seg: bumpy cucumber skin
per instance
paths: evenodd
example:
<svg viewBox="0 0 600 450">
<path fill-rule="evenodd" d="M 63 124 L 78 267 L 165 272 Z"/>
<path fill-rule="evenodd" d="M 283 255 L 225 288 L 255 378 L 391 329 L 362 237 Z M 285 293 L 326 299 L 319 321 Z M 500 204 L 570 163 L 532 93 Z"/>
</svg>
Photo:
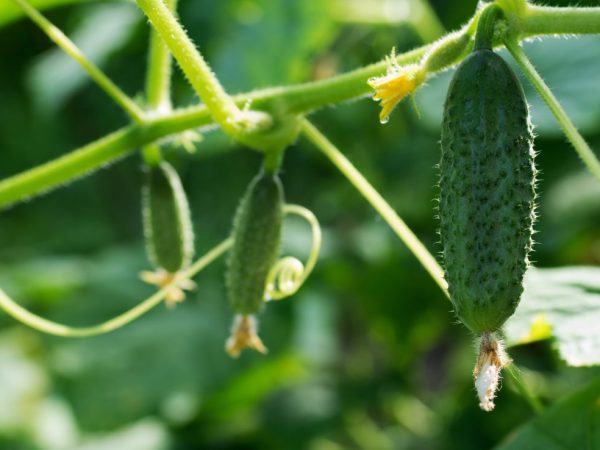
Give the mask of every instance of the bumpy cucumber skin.
<svg viewBox="0 0 600 450">
<path fill-rule="evenodd" d="M 234 243 L 229 256 L 226 280 L 231 306 L 234 311 L 243 315 L 254 314 L 260 310 L 264 302 L 265 284 L 269 272 L 277 260 L 281 240 L 283 216 L 283 188 L 278 175 L 265 172 L 260 172 L 251 182 L 238 207 L 234 221 L 233 233 Z"/>
<path fill-rule="evenodd" d="M 442 154 L 440 166 L 440 231 L 446 280 L 449 286 L 449 293 L 459 319 L 476 334 L 495 331 L 514 313 L 523 290 L 522 281 L 532 244 L 532 228 L 534 217 L 535 173 L 532 127 L 522 87 L 513 72 L 503 59 L 489 49 L 480 49 L 473 52 L 458 68 L 450 85 L 445 104 L 441 140 Z"/>
<path fill-rule="evenodd" d="M 156 267 L 161 268 L 171 273 L 175 273 L 189 265 L 194 252 L 193 241 L 193 232 L 188 202 L 179 177 L 174 168 L 166 162 L 161 162 L 159 166 L 151 167 L 147 171 L 142 192 L 143 218 L 144 230 L 149 258 Z"/>
</svg>

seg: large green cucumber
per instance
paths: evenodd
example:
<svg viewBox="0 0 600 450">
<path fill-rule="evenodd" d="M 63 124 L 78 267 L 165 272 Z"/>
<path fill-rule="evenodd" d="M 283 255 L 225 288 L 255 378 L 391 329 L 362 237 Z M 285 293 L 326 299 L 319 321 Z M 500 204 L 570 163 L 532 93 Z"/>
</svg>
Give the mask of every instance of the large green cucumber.
<svg viewBox="0 0 600 450">
<path fill-rule="evenodd" d="M 234 221 L 233 233 L 234 243 L 230 253 L 226 280 L 231 305 L 234 311 L 243 315 L 254 314 L 260 310 L 264 300 L 266 280 L 269 272 L 277 260 L 281 239 L 283 215 L 283 190 L 279 177 L 275 174 L 263 170 L 251 182 L 238 207 Z"/>
<path fill-rule="evenodd" d="M 147 172 L 142 193 L 143 219 L 148 255 L 154 265 L 165 270 L 170 273 L 175 273 L 189 265 L 194 252 L 192 224 L 187 199 L 179 177 L 174 168 L 166 162 L 162 162 L 158 165 L 149 168 Z"/>
<path fill-rule="evenodd" d="M 459 319 L 476 334 L 495 331 L 512 315 L 518 304 L 523 290 L 522 279 L 528 264 L 528 254 L 532 246 L 532 226 L 534 218 L 535 173 L 532 126 L 530 122 L 527 103 L 520 83 L 506 62 L 490 49 L 482 48 L 474 51 L 458 68 L 451 82 L 445 104 L 441 138 L 440 189 L 439 215 L 444 268 L 450 296 Z"/>
</svg>

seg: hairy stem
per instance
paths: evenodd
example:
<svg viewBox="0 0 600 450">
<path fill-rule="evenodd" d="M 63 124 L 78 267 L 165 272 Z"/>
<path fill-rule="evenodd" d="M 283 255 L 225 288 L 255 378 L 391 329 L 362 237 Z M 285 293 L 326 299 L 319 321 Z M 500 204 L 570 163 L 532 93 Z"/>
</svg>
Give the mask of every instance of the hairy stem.
<svg viewBox="0 0 600 450">
<path fill-rule="evenodd" d="M 185 131 L 213 124 L 213 120 L 205 104 L 190 108 L 177 110 L 158 117 L 150 117 L 142 124 L 130 125 L 100 139 L 51 161 L 0 181 L 0 209 L 4 208 L 27 198 L 43 193 L 73 180 L 129 154 L 141 146 L 149 144 L 159 139 Z M 236 104 L 243 105 L 250 101 L 255 105 L 267 107 L 272 103 L 284 104 L 295 113 L 309 112 L 332 103 L 350 100 L 365 94 L 369 89 L 366 83 L 367 79 L 385 69 L 386 61 L 353 71 L 328 80 L 285 87 L 271 88 L 234 97 Z M 429 46 L 425 46 L 397 57 L 401 64 L 417 61 L 426 51 Z M 342 89 L 334 89 L 338 81 Z"/>
<path fill-rule="evenodd" d="M 126 127 L 57 159 L 8 178 L 0 182 L 0 210 L 21 200 L 49 190 L 116 160 L 132 152 L 137 148 L 162 138 L 188 130 L 212 124 L 213 120 L 206 106 L 200 105 L 191 108 L 176 110 L 160 117 L 149 118 L 143 123 Z M 232 98 L 239 108 L 251 101 L 254 108 L 266 110 L 277 107 L 281 111 L 292 114 L 305 114 L 325 106 L 364 97 L 371 91 L 366 80 L 386 71 L 388 64 L 386 60 L 323 80 L 295 85 L 270 88 L 239 95 Z M 563 10 L 568 13 L 573 8 L 545 8 L 543 30 L 528 26 L 540 21 L 534 15 L 523 17 L 522 25 L 528 36 L 561 33 L 572 19 L 561 20 Z M 577 15 L 583 32 L 600 31 L 600 25 L 596 8 L 581 8 L 582 13 Z M 396 62 L 400 65 L 415 63 L 435 46 L 429 44 L 396 56 Z M 476 23 L 473 19 L 460 33 L 473 34 Z M 441 71 L 449 66 L 435 68 Z M 576 29 L 568 32 L 577 33 Z"/>
<path fill-rule="evenodd" d="M 155 29 L 151 29 L 150 38 L 148 60 L 148 67 L 146 77 L 146 100 L 148 108 L 154 111 L 163 112 L 168 112 L 171 108 L 170 89 L 171 85 L 172 59 L 168 48 Z M 174 12 L 176 8 L 176 0 L 164 0 L 167 7 L 170 11 Z"/>
<path fill-rule="evenodd" d="M 177 61 L 194 89 L 207 106 L 211 114 L 224 131 L 233 137 L 238 138 L 249 131 L 254 131 L 271 125 L 269 115 L 256 115 L 256 122 L 245 120 L 246 115 L 225 91 L 212 71 L 183 28 L 169 9 L 161 0 L 137 0 L 138 5 L 146 15 Z"/>
<path fill-rule="evenodd" d="M 600 7 L 552 7 L 528 4 L 525 13 L 525 17 L 521 17 L 522 23 L 521 33 L 526 36 L 536 36 L 552 34 L 564 34 L 568 35 L 591 34 L 600 34 Z"/>
<path fill-rule="evenodd" d="M 25 0 L 13 0 L 24 12 L 44 33 L 85 70 L 96 83 L 100 87 L 126 112 L 131 119 L 138 123 L 143 121 L 143 111 L 93 63 L 85 57 L 85 56 L 73 42 L 59 29 L 55 26 Z"/>
<path fill-rule="evenodd" d="M 148 65 L 146 77 L 146 99 L 147 107 L 152 113 L 156 115 L 167 113 L 171 110 L 171 100 L 170 96 L 171 80 L 171 72 L 172 62 L 169 50 L 162 39 L 153 28 L 150 33 L 150 37 L 148 61 Z M 142 148 L 142 154 L 146 164 L 152 166 L 157 165 L 162 159 L 162 153 L 159 145 L 152 143 Z M 176 8 L 176 0 L 165 0 L 169 10 L 174 12 Z"/>
<path fill-rule="evenodd" d="M 139 145 L 141 133 L 138 127 L 130 126 L 96 141 L 68 154 L 4 180 L 0 181 L 0 209 L 19 201 L 44 192 L 73 180 L 83 175 L 123 156 Z"/>
<path fill-rule="evenodd" d="M 302 129 L 305 135 L 338 169 L 365 198 L 389 225 L 395 233 L 405 244 L 426 270 L 448 298 L 447 284 L 444 278 L 444 272 L 436 260 L 412 231 L 378 192 L 336 147 L 311 123 L 305 120 L 302 125 Z"/>
<path fill-rule="evenodd" d="M 586 166 L 595 177 L 600 181 L 600 162 L 590 147 L 577 129 L 560 104 L 558 100 L 551 91 L 517 42 L 513 41 L 509 41 L 505 44 L 526 76 L 535 88 L 557 120 L 566 136 L 573 146 Z"/>
<path fill-rule="evenodd" d="M 475 49 L 491 49 L 493 45 L 495 25 L 498 19 L 502 17 L 502 9 L 495 4 L 491 4 L 489 7 L 485 8 L 485 11 L 480 15 L 478 23 L 474 46 Z"/>
</svg>

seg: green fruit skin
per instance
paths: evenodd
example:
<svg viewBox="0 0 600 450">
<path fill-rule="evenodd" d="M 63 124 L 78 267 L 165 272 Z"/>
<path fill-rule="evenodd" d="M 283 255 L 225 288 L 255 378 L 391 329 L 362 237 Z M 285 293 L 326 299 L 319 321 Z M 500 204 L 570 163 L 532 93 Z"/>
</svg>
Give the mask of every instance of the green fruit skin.
<svg viewBox="0 0 600 450">
<path fill-rule="evenodd" d="M 238 207 L 234 221 L 233 233 L 234 243 L 229 255 L 228 268 L 226 279 L 230 302 L 233 310 L 242 315 L 254 314 L 260 310 L 264 302 L 265 284 L 269 272 L 277 260 L 281 240 L 283 216 L 283 189 L 280 179 L 276 174 L 261 171 L 251 182 Z"/>
<path fill-rule="evenodd" d="M 523 290 L 522 279 L 528 264 L 528 254 L 532 246 L 532 227 L 534 219 L 535 173 L 532 127 L 525 97 L 519 81 L 504 60 L 489 49 L 480 49 L 473 52 L 458 68 L 450 85 L 445 104 L 441 140 L 442 153 L 440 167 L 440 200 L 439 205 L 440 231 L 446 280 L 449 286 L 449 293 L 459 319 L 476 334 L 495 331 L 514 313 Z"/>
<path fill-rule="evenodd" d="M 158 166 L 150 167 L 147 172 L 142 192 L 142 203 L 144 230 L 149 258 L 156 267 L 161 268 L 171 273 L 175 273 L 188 266 L 194 253 L 193 238 L 193 232 L 188 202 L 179 177 L 174 168 L 166 162 L 161 162 Z"/>
</svg>

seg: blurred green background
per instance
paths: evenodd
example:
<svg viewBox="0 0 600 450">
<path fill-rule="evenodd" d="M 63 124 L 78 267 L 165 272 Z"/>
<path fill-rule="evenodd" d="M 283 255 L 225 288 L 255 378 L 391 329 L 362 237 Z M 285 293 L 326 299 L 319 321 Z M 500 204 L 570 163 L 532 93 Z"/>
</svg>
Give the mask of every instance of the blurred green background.
<svg viewBox="0 0 600 450">
<path fill-rule="evenodd" d="M 122 330 L 100 337 L 72 340 L 43 336 L 0 314 L 0 448 L 13 450 L 310 449 L 491 449 L 533 414 L 509 381 L 502 387 L 495 412 L 486 415 L 478 409 L 471 381 L 474 354 L 471 335 L 452 317 L 450 305 L 415 259 L 349 183 L 302 138 L 286 154 L 282 176 L 288 201 L 306 206 L 318 216 L 324 229 L 324 245 L 319 263 L 304 287 L 288 301 L 268 305 L 260 317 L 260 333 L 270 351 L 267 356 L 247 352 L 234 361 L 223 352 L 232 317 L 225 294 L 222 259 L 197 276 L 198 289 L 173 311 L 160 307 Z M 141 160 L 136 154 L 63 188 L 5 210 L 0 214 L 0 286 L 37 314 L 72 325 L 94 324 L 120 313 L 152 292 L 136 275 L 148 267 L 142 239 L 140 209 Z M 348 70 L 382 59 L 394 45 L 399 52 L 432 40 L 464 23 L 472 15 L 476 1 L 229 0 L 225 1 L 180 0 L 182 22 L 230 93 L 305 81 Z M 28 20 L 0 20 L 0 179 L 75 149 L 128 123 L 123 113 Z M 378 105 L 368 99 L 324 109 L 311 118 L 356 164 L 433 252 L 438 252 L 434 204 L 441 110 L 451 71 L 429 82 L 416 96 L 420 119 L 409 102 L 402 103 L 385 126 L 378 124 Z M 600 263 L 600 185 L 590 177 L 539 100 L 527 86 L 537 136 L 540 199 L 534 260 L 538 267 Z M 219 132 L 208 133 L 191 156 L 176 145 L 167 145 L 167 155 L 180 172 L 191 206 L 199 256 L 227 236 L 238 200 L 260 164 L 259 154 L 239 147 Z M 46 10 L 47 16 L 63 30 L 129 94 L 142 98 L 149 26 L 133 3 L 80 2 Z M 593 146 L 600 149 L 600 37 L 571 40 L 550 39 L 526 45 L 526 50 Z M 551 403 L 599 373 L 591 369 L 568 369 L 558 358 L 549 342 L 515 348 L 512 354 L 544 402 Z M 310 234 L 304 223 L 288 220 L 285 231 L 285 254 L 304 255 Z M 186 106 L 198 101 L 177 69 L 172 90 L 176 106 Z M 6 3 L 0 13 L 11 17 Z"/>
</svg>

